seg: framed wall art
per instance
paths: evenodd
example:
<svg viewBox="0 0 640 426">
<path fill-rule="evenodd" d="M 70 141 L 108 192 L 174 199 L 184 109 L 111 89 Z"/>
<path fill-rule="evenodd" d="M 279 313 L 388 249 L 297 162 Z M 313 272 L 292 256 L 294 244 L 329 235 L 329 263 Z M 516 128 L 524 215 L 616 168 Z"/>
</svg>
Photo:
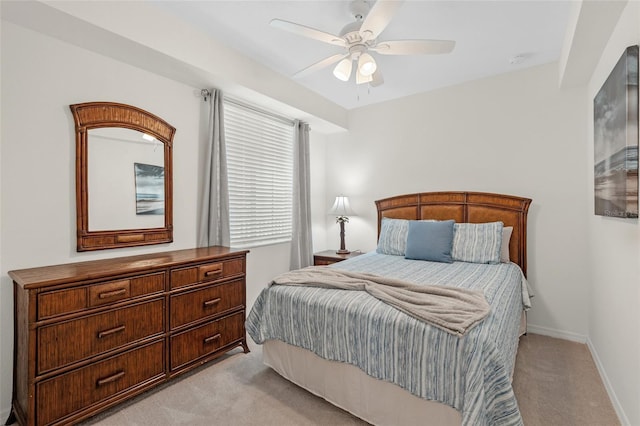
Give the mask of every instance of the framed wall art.
<svg viewBox="0 0 640 426">
<path fill-rule="evenodd" d="M 136 214 L 141 215 L 164 215 L 164 167 L 160 166 L 138 163 L 134 163 L 136 194 Z"/>
<path fill-rule="evenodd" d="M 595 215 L 625 218 L 638 218 L 638 145 L 639 141 L 638 74 L 638 62 L 639 50 L 638 46 L 630 46 L 625 51 L 594 99 L 594 181 Z"/>
</svg>

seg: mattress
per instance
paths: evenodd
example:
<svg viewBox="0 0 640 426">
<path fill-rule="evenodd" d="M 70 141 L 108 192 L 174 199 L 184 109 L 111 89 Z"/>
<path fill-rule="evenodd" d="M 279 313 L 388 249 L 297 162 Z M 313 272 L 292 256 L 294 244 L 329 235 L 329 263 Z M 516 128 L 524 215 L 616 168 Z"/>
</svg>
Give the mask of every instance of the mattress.
<svg viewBox="0 0 640 426">
<path fill-rule="evenodd" d="M 331 266 L 336 268 L 397 278 L 418 284 L 445 285 L 482 290 L 491 308 L 490 315 L 461 338 L 411 317 L 363 292 L 288 286 L 271 286 L 262 291 L 247 319 L 247 331 L 256 343 L 277 340 L 307 350 L 324 359 L 353 365 L 371 377 L 397 385 L 419 398 L 442 403 L 462 413 L 462 423 L 470 425 L 522 424 L 521 418 L 511 384 L 510 377 L 515 361 L 525 286 L 522 273 L 517 265 L 508 262 L 494 265 L 459 262 L 444 263 L 408 260 L 403 257 L 369 253 Z"/>
</svg>

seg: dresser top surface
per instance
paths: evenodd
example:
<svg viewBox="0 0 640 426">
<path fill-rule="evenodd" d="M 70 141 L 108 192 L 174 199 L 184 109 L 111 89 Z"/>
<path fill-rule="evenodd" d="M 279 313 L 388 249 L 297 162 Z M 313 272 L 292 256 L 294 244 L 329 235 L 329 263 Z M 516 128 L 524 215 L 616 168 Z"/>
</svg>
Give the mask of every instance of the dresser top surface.
<svg viewBox="0 0 640 426">
<path fill-rule="evenodd" d="M 214 260 L 227 257 L 244 256 L 249 250 L 236 249 L 219 246 L 206 247 L 162 252 L 72 263 L 8 271 L 9 276 L 19 285 L 27 289 L 50 286 L 64 283 L 105 278 L 110 276 L 131 273 L 144 272 L 149 270 L 177 266 L 192 262 Z"/>
</svg>

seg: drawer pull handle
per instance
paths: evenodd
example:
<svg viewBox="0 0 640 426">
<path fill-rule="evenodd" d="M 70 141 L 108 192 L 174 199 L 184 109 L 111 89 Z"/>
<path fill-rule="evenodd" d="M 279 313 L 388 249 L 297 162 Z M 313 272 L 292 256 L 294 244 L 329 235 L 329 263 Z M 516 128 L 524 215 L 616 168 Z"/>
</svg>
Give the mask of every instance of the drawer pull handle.
<svg viewBox="0 0 640 426">
<path fill-rule="evenodd" d="M 108 377 L 102 379 L 98 379 L 96 383 L 97 383 L 97 386 L 102 386 L 116 381 L 120 379 L 125 376 L 125 372 L 124 370 L 116 373 Z"/>
<path fill-rule="evenodd" d="M 117 290 L 99 293 L 98 298 L 101 299 L 105 299 L 118 296 L 125 295 L 127 290 L 128 289 L 123 288 Z"/>
<path fill-rule="evenodd" d="M 113 334 L 121 332 L 125 330 L 125 325 L 123 325 L 114 328 L 98 332 L 98 338 L 101 338 L 106 337 Z"/>
<path fill-rule="evenodd" d="M 210 343 L 219 339 L 220 339 L 221 335 L 219 333 L 212 336 L 208 337 L 204 339 L 204 343 Z"/>
<path fill-rule="evenodd" d="M 209 307 L 213 306 L 217 304 L 221 301 L 221 298 L 218 298 L 214 299 L 206 301 L 203 303 L 204 307 Z"/>
<path fill-rule="evenodd" d="M 206 277 L 210 277 L 215 275 L 219 275 L 222 273 L 222 269 L 215 269 L 217 270 L 213 270 L 205 272 L 204 275 Z"/>
</svg>

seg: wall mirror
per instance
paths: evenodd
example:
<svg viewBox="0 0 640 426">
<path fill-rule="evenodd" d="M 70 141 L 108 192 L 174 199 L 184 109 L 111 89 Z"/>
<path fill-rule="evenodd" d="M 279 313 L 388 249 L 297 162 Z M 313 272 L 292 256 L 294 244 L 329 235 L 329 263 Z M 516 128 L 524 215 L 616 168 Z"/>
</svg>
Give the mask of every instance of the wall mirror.
<svg viewBox="0 0 640 426">
<path fill-rule="evenodd" d="M 128 105 L 108 102 L 94 102 L 70 105 L 75 122 L 76 138 L 76 199 L 77 221 L 77 251 L 85 251 L 165 243 L 173 241 L 172 210 L 172 143 L 175 129 L 163 120 L 147 111 Z"/>
</svg>

